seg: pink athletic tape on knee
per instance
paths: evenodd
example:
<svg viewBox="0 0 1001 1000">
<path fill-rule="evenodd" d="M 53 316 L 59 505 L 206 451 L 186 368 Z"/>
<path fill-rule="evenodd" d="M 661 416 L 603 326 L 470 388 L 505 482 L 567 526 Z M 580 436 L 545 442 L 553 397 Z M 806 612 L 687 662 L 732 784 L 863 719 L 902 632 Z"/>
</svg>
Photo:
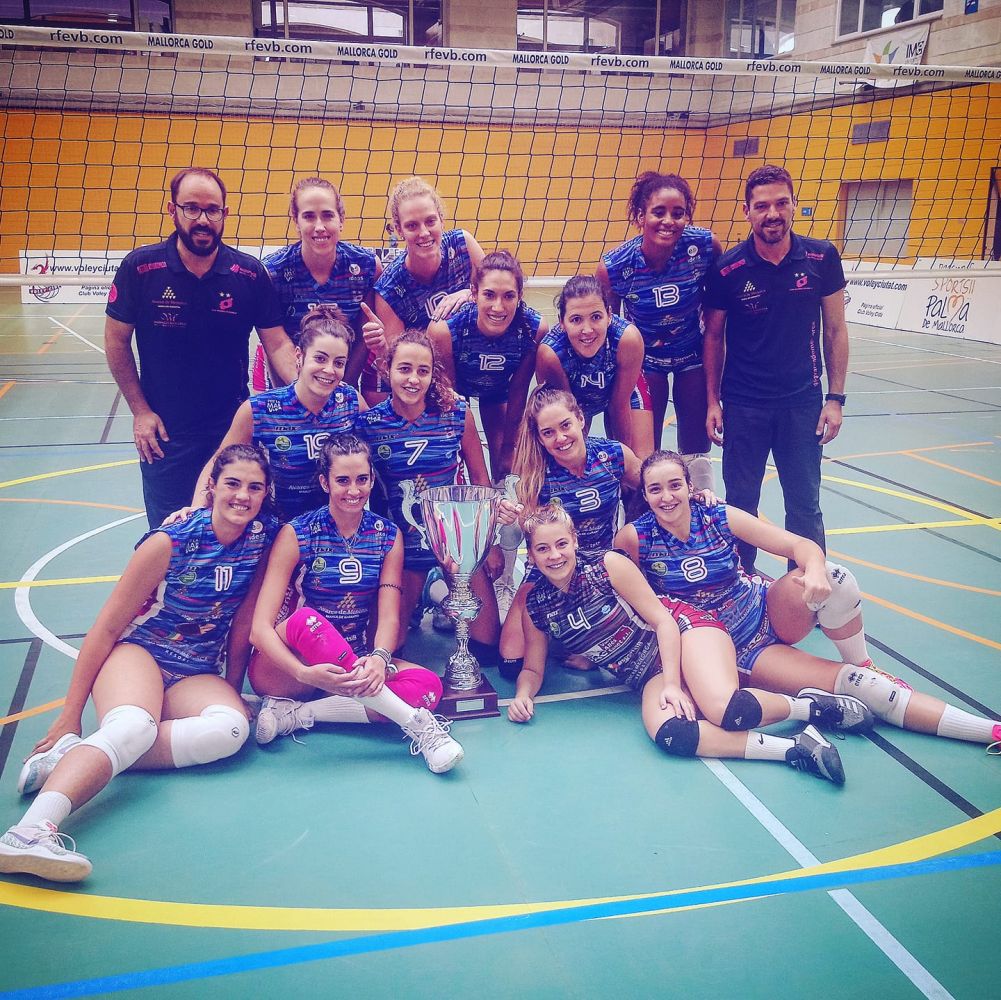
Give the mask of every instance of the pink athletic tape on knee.
<svg viewBox="0 0 1001 1000">
<path fill-rule="evenodd" d="M 286 622 L 286 641 L 288 646 L 301 657 L 307 665 L 330 663 L 340 666 L 347 670 L 352 670 L 357 657 L 341 634 L 323 615 L 311 608 L 303 607 L 291 615 Z"/>
<path fill-rule="evenodd" d="M 421 667 L 404 670 L 386 680 L 386 686 L 403 701 L 415 708 L 435 709 L 441 698 L 443 689 L 441 677 L 429 670 Z"/>
</svg>

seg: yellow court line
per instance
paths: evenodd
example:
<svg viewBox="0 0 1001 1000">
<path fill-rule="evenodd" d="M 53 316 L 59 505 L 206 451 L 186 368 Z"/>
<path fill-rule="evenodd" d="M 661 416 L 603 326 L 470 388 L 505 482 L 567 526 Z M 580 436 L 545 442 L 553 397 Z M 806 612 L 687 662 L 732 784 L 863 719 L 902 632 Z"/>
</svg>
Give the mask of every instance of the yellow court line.
<svg viewBox="0 0 1001 1000">
<path fill-rule="evenodd" d="M 9 381 L 0 386 L 0 399 L 12 388 L 16 385 L 16 381 Z"/>
<path fill-rule="evenodd" d="M 822 475 L 822 479 L 825 481 L 895 497 L 916 504 L 931 507 L 968 520 L 978 520 L 977 516 L 966 510 L 947 503 L 884 487 L 864 483 L 839 477 Z M 999 527 L 997 519 L 979 519 L 984 523 L 995 528 Z"/>
<path fill-rule="evenodd" d="M 839 561 L 848 562 L 868 568 L 909 579 L 938 586 L 991 596 L 1001 597 L 1001 591 L 993 590 L 936 578 L 929 577 L 889 567 L 829 549 L 829 555 L 836 557 Z"/>
<path fill-rule="evenodd" d="M 954 527 L 983 526 L 998 528 L 1001 524 L 1001 518 L 978 518 L 966 520 L 910 523 L 897 523 L 891 524 L 829 529 L 825 532 L 827 536 L 907 531 Z"/>
<path fill-rule="evenodd" d="M 46 498 L 22 498 L 0 497 L 0 503 L 30 503 L 84 506 L 85 507 L 121 511 L 132 513 L 141 513 L 142 509 L 129 506 L 109 504 L 87 501 Z"/>
<path fill-rule="evenodd" d="M 53 472 L 1 482 L 0 489 L 13 486 L 80 473 L 120 467 L 134 464 L 138 464 L 139 459 L 137 458 L 88 466 Z"/>
<path fill-rule="evenodd" d="M 1001 486 L 1001 482 L 989 478 L 967 470 L 944 463 L 939 462 L 922 455 L 906 451 L 902 454 L 937 467 L 982 481 L 991 485 Z"/>
<path fill-rule="evenodd" d="M 27 587 L 33 588 L 40 587 L 69 586 L 84 585 L 88 584 L 116 582 L 120 579 L 120 575 L 107 576 L 53 579 L 25 581 L 12 581 L 0 582 L 0 590 L 6 590 Z"/>
<path fill-rule="evenodd" d="M 45 713 L 54 709 L 62 707 L 65 703 L 65 698 L 61 698 L 54 701 L 37 706 L 4 717 L 0 717 L 0 726 Z"/>
<path fill-rule="evenodd" d="M 921 861 L 966 847 L 1001 832 L 1001 808 L 951 827 L 883 848 L 804 869 L 798 869 L 715 885 L 630 895 L 545 902 L 421 908 L 300 908 L 188 903 L 96 896 L 0 881 L 0 904 L 33 910 L 82 917 L 168 925 L 225 929 L 346 932 L 411 930 L 534 913 L 558 911 L 581 906 L 612 903 L 734 887 L 750 887 L 782 881 L 793 881 L 820 874 L 856 871 Z M 707 904 L 696 904 L 673 912 L 702 908 Z"/>
<path fill-rule="evenodd" d="M 1001 643 L 995 641 L 955 627 L 879 597 L 863 592 L 863 596 L 866 600 L 897 612 L 905 616 L 940 629 L 989 648 L 1001 651 Z"/>
<path fill-rule="evenodd" d="M 920 448 L 903 450 L 898 449 L 883 451 L 841 455 L 825 458 L 825 463 L 873 457 L 882 457 L 923 452 L 942 450 L 952 450 L 958 448 L 993 446 L 993 442 L 988 441 L 931 446 Z"/>
</svg>

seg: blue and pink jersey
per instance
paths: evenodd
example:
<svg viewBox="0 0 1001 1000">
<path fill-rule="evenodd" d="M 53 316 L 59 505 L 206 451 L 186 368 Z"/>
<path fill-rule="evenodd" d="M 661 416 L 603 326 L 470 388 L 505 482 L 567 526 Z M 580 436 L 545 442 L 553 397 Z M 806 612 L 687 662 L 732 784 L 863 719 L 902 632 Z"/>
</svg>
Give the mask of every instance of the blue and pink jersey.
<svg viewBox="0 0 1001 1000">
<path fill-rule="evenodd" d="M 166 534 L 171 541 L 171 555 L 166 576 L 122 634 L 120 640 L 139 645 L 150 653 L 161 668 L 183 675 L 220 673 L 224 665 L 227 639 L 234 615 L 247 594 L 260 561 L 266 555 L 280 524 L 273 518 L 252 521 L 239 538 L 228 546 L 217 539 L 211 523 L 211 510 L 199 510 L 185 521 L 149 532 L 138 544 L 158 531 Z"/>
<path fill-rule="evenodd" d="M 555 499 L 562 504 L 576 526 L 581 549 L 606 550 L 612 547 L 621 495 L 621 483 L 625 470 L 623 447 L 619 442 L 603 438 L 585 437 L 586 457 L 583 475 L 579 477 L 558 464 L 551 455 L 546 454 L 546 472 L 538 503 L 543 506 Z"/>
<path fill-rule="evenodd" d="M 426 329 L 430 322 L 432 314 L 443 298 L 464 288 L 469 288 L 471 281 L 471 262 L 463 230 L 455 229 L 444 232 L 441 243 L 441 262 L 438 270 L 429 283 L 420 282 L 406 268 L 406 252 L 387 264 L 374 289 L 397 314 L 406 329 Z"/>
<path fill-rule="evenodd" d="M 355 432 L 370 445 L 374 468 L 386 491 L 392 516 L 404 536 L 405 566 L 409 569 L 430 569 L 437 564 L 432 552 L 424 543 L 422 534 L 403 517 L 404 484 L 410 482 L 416 495 L 426 489 L 456 483 L 467 404 L 458 398 L 455 407 L 448 411 L 427 410 L 413 423 L 397 413 L 390 398 L 359 414 L 356 419 Z M 419 503 L 413 506 L 412 513 L 418 523 L 422 523 Z"/>
<path fill-rule="evenodd" d="M 656 593 L 676 596 L 701 609 L 713 612 L 726 627 L 739 651 L 752 640 L 761 628 L 766 614 L 767 585 L 756 577 L 747 577 L 740 566 L 724 503 L 709 507 L 692 503 L 689 540 L 682 541 L 659 525 L 653 513 L 648 511 L 633 523 L 638 539 L 639 566 Z"/>
<path fill-rule="evenodd" d="M 322 445 L 330 435 L 352 431 L 359 411 L 358 391 L 342 383 L 332 393 L 321 411 L 317 415 L 308 410 L 297 397 L 294 385 L 277 388 L 252 397 L 250 403 L 253 425 L 253 441 L 267 449 L 274 476 L 276 502 L 281 520 L 286 521 L 302 513 L 327 504 L 327 495 L 319 485 L 316 462 Z"/>
<path fill-rule="evenodd" d="M 702 297 L 707 273 L 715 258 L 712 232 L 698 227 L 687 225 L 664 268 L 656 270 L 649 265 L 642 250 L 642 236 L 637 236 L 602 256 L 612 289 L 621 298 L 626 317 L 641 331 L 645 345 L 644 370 L 658 372 L 693 366 L 702 362 Z"/>
<path fill-rule="evenodd" d="M 365 509 L 357 532 L 347 540 L 341 535 L 328 509 L 324 507 L 294 518 L 291 523 L 299 546 L 299 561 L 293 573 L 291 584 L 295 592 L 293 608 L 307 606 L 318 611 L 334 624 L 354 651 L 360 655 L 367 647 L 367 631 L 370 618 L 377 608 L 379 583 L 382 565 L 398 534 L 396 524 Z"/>
<path fill-rule="evenodd" d="M 458 392 L 467 398 L 474 397 L 488 403 L 503 402 L 507 397 L 510 381 L 525 357 L 535 352 L 535 341 L 542 318 L 540 313 L 522 302 L 507 330 L 499 336 L 488 336 L 480 331 L 478 325 L 478 308 L 476 303 L 468 303 L 459 309 L 447 322 L 452 344 Z"/>
<path fill-rule="evenodd" d="M 338 240 L 334 263 L 329 279 L 322 284 L 317 283 L 303 260 L 300 241 L 265 257 L 262 262 L 270 274 L 282 307 L 284 328 L 293 342 L 297 344 L 301 322 L 306 313 L 320 303 L 334 303 L 340 308 L 350 326 L 354 325 L 360 312 L 360 304 L 375 286 L 376 256 L 374 250 Z"/>
</svg>

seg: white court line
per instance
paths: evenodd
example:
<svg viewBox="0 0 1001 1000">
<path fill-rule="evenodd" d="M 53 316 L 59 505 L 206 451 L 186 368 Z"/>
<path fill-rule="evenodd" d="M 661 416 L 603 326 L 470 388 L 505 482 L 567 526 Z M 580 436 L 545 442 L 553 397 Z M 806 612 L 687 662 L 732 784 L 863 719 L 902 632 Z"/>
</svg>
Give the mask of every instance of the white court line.
<svg viewBox="0 0 1001 1000">
<path fill-rule="evenodd" d="M 893 963 L 923 995 L 931 1000 L 952 1000 L 952 996 L 884 926 L 847 889 L 828 890 L 829 896 Z M 701 761 L 802 868 L 817 866 L 821 863 L 730 770 L 719 760 L 702 758 Z"/>
<path fill-rule="evenodd" d="M 46 317 L 52 322 L 93 349 L 103 354 L 106 354 L 105 350 L 91 341 L 81 335 L 68 326 L 51 316 Z"/>
<path fill-rule="evenodd" d="M 33 611 L 30 601 L 30 586 L 20 586 L 14 591 L 15 608 L 19 618 L 31 633 L 53 648 L 74 660 L 78 657 L 78 651 L 60 639 L 42 624 Z M 19 583 L 29 584 L 35 580 L 39 572 L 52 560 L 76 544 L 108 530 L 145 516 L 145 513 L 137 513 L 117 520 L 77 536 L 46 553 L 30 566 L 20 578 Z"/>
<path fill-rule="evenodd" d="M 981 357 L 973 357 L 956 353 L 918 347 L 908 344 L 902 344 L 894 342 L 854 336 L 851 340 L 883 346 L 891 346 L 906 350 L 946 357 L 958 358 L 969 361 L 992 364 L 1001 364 L 1001 360 L 993 360 Z M 856 374 L 864 375 L 865 371 L 861 371 Z M 985 346 L 995 346 L 997 345 L 985 344 Z"/>
</svg>

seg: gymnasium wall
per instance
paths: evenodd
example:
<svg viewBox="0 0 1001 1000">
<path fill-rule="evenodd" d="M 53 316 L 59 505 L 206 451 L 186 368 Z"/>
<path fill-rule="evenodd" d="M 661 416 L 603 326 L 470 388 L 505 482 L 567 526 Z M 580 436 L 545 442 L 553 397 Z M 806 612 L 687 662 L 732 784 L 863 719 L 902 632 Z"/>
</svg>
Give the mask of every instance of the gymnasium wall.
<svg viewBox="0 0 1001 1000">
<path fill-rule="evenodd" d="M 529 274 L 565 274 L 592 269 L 602 249 L 630 235 L 624 219 L 627 194 L 638 171 L 652 168 L 679 172 L 693 180 L 698 200 L 696 222 L 713 227 L 725 246 L 744 238 L 742 178 L 762 162 L 783 162 L 798 181 L 800 206 L 813 208 L 813 216 L 797 218 L 797 231 L 839 241 L 844 232 L 844 181 L 908 178 L 914 180 L 914 202 L 906 257 L 980 258 L 991 168 L 1001 163 L 1001 120 L 987 108 L 1001 96 L 1000 83 L 853 104 L 708 128 L 644 129 L 405 124 L 357 121 L 298 122 L 185 115 L 0 111 L 0 271 L 16 272 L 21 249 L 122 250 L 160 238 L 173 228 L 163 214 L 167 181 L 178 168 L 194 163 L 218 168 L 231 191 L 227 241 L 245 246 L 282 244 L 293 235 L 287 219 L 288 191 L 294 180 L 317 173 L 339 182 L 348 208 L 345 239 L 377 246 L 383 243 L 387 192 L 396 179 L 416 172 L 435 180 L 455 223 L 472 231 L 484 247 L 507 246 L 518 252 Z M 850 141 L 854 124 L 884 119 L 890 120 L 889 141 L 856 145 Z M 758 136 L 760 149 L 753 157 L 733 156 L 733 142 Z"/>
</svg>

